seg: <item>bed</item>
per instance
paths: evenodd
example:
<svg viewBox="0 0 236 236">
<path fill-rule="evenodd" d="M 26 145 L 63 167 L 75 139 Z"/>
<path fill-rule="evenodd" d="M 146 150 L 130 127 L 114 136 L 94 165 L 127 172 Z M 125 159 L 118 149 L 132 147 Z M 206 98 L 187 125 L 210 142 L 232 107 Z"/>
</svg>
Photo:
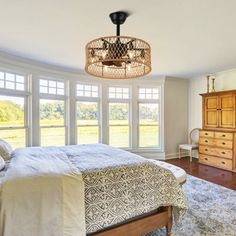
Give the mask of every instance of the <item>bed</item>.
<svg viewBox="0 0 236 236">
<path fill-rule="evenodd" d="M 177 221 L 183 216 L 187 208 L 186 200 L 181 187 L 170 170 L 164 168 L 155 161 L 151 161 L 129 152 L 101 144 L 93 144 L 89 145 L 76 145 L 60 147 L 36 147 L 17 149 L 13 152 L 11 160 L 2 177 L 0 176 L 0 236 L 27 236 L 31 235 L 38 236 L 72 236 L 95 235 L 103 236 L 112 235 L 135 235 L 146 233 L 166 225 L 169 234 L 171 229 L 172 217 Z"/>
</svg>

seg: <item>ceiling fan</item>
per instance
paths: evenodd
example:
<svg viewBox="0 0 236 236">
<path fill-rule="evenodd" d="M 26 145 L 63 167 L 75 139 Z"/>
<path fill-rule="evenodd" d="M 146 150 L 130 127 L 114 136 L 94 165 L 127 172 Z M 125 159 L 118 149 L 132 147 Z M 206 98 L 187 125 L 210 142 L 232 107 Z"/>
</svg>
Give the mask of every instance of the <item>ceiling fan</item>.
<svg viewBox="0 0 236 236">
<path fill-rule="evenodd" d="M 106 74 L 106 71 L 109 71 L 109 77 L 132 78 L 145 74 L 149 73 L 151 69 L 150 52 L 150 46 L 145 41 L 132 37 L 120 36 L 120 25 L 124 23 L 128 17 L 128 13 L 123 11 L 117 11 L 119 12 L 114 12 L 109 15 L 112 23 L 116 25 L 116 36 L 110 36 L 102 37 L 96 40 L 89 42 L 86 47 L 87 57 L 87 61 L 85 69 L 88 73 L 99 77 L 108 78 L 108 74 Z"/>
</svg>

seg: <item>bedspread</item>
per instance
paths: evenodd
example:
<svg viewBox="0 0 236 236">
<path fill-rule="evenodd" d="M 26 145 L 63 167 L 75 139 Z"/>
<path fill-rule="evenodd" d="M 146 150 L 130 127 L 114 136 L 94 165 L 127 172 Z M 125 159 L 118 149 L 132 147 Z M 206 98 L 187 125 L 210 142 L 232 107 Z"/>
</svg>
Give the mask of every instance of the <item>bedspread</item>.
<svg viewBox="0 0 236 236">
<path fill-rule="evenodd" d="M 86 228 L 86 234 L 97 231 L 118 223 L 123 222 L 131 218 L 154 210 L 161 206 L 173 206 L 173 211 L 176 221 L 181 218 L 187 208 L 186 200 L 182 190 L 171 172 L 144 158 L 126 151 L 101 144 L 78 145 L 59 147 L 31 148 L 19 149 L 15 151 L 10 166 L 5 175 L 5 180 L 0 190 L 0 197 L 1 203 L 0 214 L 0 224 L 6 231 L 6 225 L 8 215 L 15 211 L 25 217 L 28 211 L 33 219 L 28 217 L 20 222 L 25 226 L 37 233 L 36 229 L 29 226 L 28 221 L 32 220 L 34 225 L 38 223 L 37 230 L 42 230 L 42 224 L 47 225 L 46 230 L 39 234 L 30 234 L 37 236 L 60 235 L 81 236 L 85 234 L 82 228 Z M 18 197 L 6 200 L 9 196 L 9 192 L 4 189 L 10 182 L 11 189 L 17 186 L 17 191 L 13 191 Z M 67 205 L 67 211 L 61 210 L 60 205 Z M 37 190 L 33 196 L 31 194 L 31 187 Z M 57 226 L 63 229 L 61 234 L 57 234 L 58 230 Z M 24 204 L 18 205 L 19 201 L 19 194 Z M 12 206 L 12 201 L 19 206 Z M 80 233 L 76 232 L 75 228 L 80 229 Z M 17 235 L 28 236 L 28 235 L 18 233 Z M 17 214 L 15 221 L 21 216 Z M 39 206 L 35 211 L 35 204 Z M 83 225 L 83 218 L 86 225 Z M 21 207 L 24 206 L 23 213 Z M 1 234 L 7 236 L 11 234 Z M 55 226 L 50 228 L 50 225 Z"/>
</svg>

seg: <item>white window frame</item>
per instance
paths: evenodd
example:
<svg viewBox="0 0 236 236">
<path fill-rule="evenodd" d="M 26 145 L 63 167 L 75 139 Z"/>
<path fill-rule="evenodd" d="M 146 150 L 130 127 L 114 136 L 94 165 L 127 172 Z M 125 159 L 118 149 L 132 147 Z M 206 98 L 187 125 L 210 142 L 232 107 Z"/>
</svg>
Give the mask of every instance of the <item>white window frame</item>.
<svg viewBox="0 0 236 236">
<path fill-rule="evenodd" d="M 50 77 L 40 76 L 38 79 L 38 83 L 39 103 L 39 118 L 38 116 L 39 122 L 39 144 L 41 147 L 41 129 L 44 128 L 65 128 L 65 145 L 68 145 L 70 141 L 69 140 L 68 120 L 69 111 L 68 106 L 68 81 L 64 80 L 65 79 Z M 40 125 L 40 102 L 41 98 L 43 100 L 52 100 L 63 101 L 64 103 L 64 124 L 62 125 Z M 45 93 L 40 93 L 40 82 L 41 78 L 43 80 L 49 80 L 59 82 L 63 82 L 64 84 L 64 95 L 53 94 Z"/>
<path fill-rule="evenodd" d="M 160 151 L 163 149 L 162 140 L 163 135 L 162 134 L 162 111 L 162 90 L 161 86 L 141 85 L 143 86 L 138 86 L 137 91 L 137 116 L 138 114 L 137 121 L 137 132 L 138 136 L 137 141 L 137 146 L 138 150 L 142 151 L 143 150 L 156 150 Z M 139 146 L 140 140 L 140 134 L 139 129 L 140 131 L 140 126 L 143 126 L 138 122 L 140 121 L 139 116 L 139 104 L 158 104 L 159 110 L 159 118 L 158 116 L 159 124 L 159 132 L 158 134 L 159 146 L 153 147 L 141 147 Z M 150 88 L 151 89 L 155 88 L 158 89 L 159 93 L 159 98 L 157 99 L 140 99 L 139 96 L 139 89 L 142 89 L 140 88 L 144 88 L 146 89 Z M 155 125 L 147 125 L 150 126 L 157 126 Z"/>
<path fill-rule="evenodd" d="M 101 111 L 101 93 L 102 95 L 101 85 L 96 83 L 89 83 L 78 81 L 76 82 L 75 91 L 76 100 L 75 109 L 75 113 L 76 131 L 76 144 L 78 144 L 78 130 L 77 132 L 78 127 L 98 127 L 98 135 L 99 135 L 98 139 L 98 143 L 100 143 L 103 141 L 101 140 L 102 134 L 102 127 L 101 122 L 102 118 Z M 77 102 L 96 102 L 98 105 L 98 124 L 96 125 L 78 125 L 77 122 Z M 79 84 L 84 85 L 97 86 L 98 88 L 98 97 L 95 97 L 77 96 L 77 85 Z"/>
<path fill-rule="evenodd" d="M 126 150 L 132 150 L 132 129 L 133 131 L 132 122 L 132 86 L 125 85 L 121 86 L 114 84 L 112 84 L 107 87 L 107 126 L 108 130 L 107 135 L 108 133 L 108 139 L 107 139 L 109 146 L 110 144 L 110 126 L 126 126 L 124 125 L 110 125 L 110 120 L 109 113 L 110 115 L 109 104 L 112 103 L 121 103 L 128 104 L 128 109 L 129 115 L 128 120 L 129 134 L 129 146 L 127 147 L 117 147 Z M 128 99 L 120 98 L 109 98 L 109 89 L 110 87 L 121 88 L 128 88 L 129 90 L 129 97 Z"/>
<path fill-rule="evenodd" d="M 15 69 L 6 68 L 0 67 L 0 71 L 4 73 L 8 73 L 23 76 L 24 78 L 24 91 L 14 89 L 0 88 L 0 95 L 2 96 L 15 97 L 19 97 L 24 98 L 24 125 L 22 126 L 14 126 L 4 127 L 0 127 L 0 130 L 10 130 L 25 129 L 25 146 L 30 146 L 31 144 L 30 125 L 30 109 L 31 111 L 29 104 L 30 104 L 29 100 L 31 95 L 29 91 L 29 75 L 23 71 Z"/>
</svg>

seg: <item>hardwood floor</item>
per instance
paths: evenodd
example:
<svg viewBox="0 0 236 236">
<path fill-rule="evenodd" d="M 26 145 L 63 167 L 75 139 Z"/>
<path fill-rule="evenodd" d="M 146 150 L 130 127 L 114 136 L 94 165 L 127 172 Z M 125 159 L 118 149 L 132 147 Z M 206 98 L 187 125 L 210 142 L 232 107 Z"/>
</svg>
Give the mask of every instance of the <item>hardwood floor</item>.
<svg viewBox="0 0 236 236">
<path fill-rule="evenodd" d="M 193 162 L 191 163 L 190 164 L 189 157 L 184 157 L 180 159 L 174 159 L 166 161 L 182 168 L 189 174 L 196 177 L 215 183 L 231 189 L 236 191 L 236 173 L 231 172 L 229 171 L 223 170 L 205 165 L 198 163 L 198 160 L 195 158 L 193 158 Z"/>
</svg>

